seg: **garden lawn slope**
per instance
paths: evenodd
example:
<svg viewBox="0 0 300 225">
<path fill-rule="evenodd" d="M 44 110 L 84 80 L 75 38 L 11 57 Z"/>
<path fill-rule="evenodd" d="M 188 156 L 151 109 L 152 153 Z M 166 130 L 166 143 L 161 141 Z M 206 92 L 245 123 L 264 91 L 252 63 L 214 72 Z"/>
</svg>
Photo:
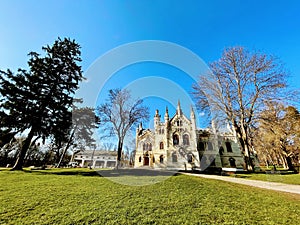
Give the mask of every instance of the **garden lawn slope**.
<svg viewBox="0 0 300 225">
<path fill-rule="evenodd" d="M 115 183 L 100 176 L 93 171 L 70 169 L 68 173 L 64 170 L 37 171 L 27 172 L 0 171 L 0 224 L 195 224 L 199 223 L 210 224 L 299 224 L 300 206 L 300 196 L 259 189 L 241 185 L 183 175 L 173 176 L 162 182 L 146 186 L 127 186 Z"/>
</svg>

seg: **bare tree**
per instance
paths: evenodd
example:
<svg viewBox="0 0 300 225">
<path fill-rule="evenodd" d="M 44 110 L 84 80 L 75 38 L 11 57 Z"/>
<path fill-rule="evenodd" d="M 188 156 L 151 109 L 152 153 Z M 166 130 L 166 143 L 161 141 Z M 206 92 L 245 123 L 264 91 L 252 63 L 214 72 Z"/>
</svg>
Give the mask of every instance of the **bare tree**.
<svg viewBox="0 0 300 225">
<path fill-rule="evenodd" d="M 102 143 L 100 148 L 102 149 L 100 150 L 111 151 L 115 151 L 116 149 L 116 148 L 115 144 L 114 144 L 110 142 L 106 142 Z"/>
<path fill-rule="evenodd" d="M 287 74 L 281 63 L 275 57 L 257 52 L 250 52 L 241 47 L 232 47 L 224 50 L 223 54 L 219 60 L 210 65 L 210 73 L 200 76 L 198 84 L 194 86 L 196 100 L 200 109 L 210 111 L 212 117 L 220 121 L 228 122 L 233 128 L 240 142 L 244 156 L 247 170 L 253 170 L 254 166 L 251 159 L 252 149 L 250 130 L 256 120 L 256 116 L 263 107 L 265 101 L 270 99 L 275 100 L 281 100 L 284 95 L 284 91 L 287 85 L 286 80 Z"/>
<path fill-rule="evenodd" d="M 109 91 L 108 100 L 107 98 L 106 102 L 97 107 L 97 112 L 100 119 L 100 124 L 103 131 L 109 135 L 113 135 L 117 136 L 118 141 L 117 152 L 117 169 L 120 164 L 122 156 L 122 151 L 125 137 L 128 132 L 132 126 L 137 125 L 139 122 L 144 121 L 149 119 L 149 111 L 148 107 L 142 105 L 143 101 L 141 99 L 133 100 L 130 93 L 127 89 L 114 89 Z"/>
</svg>

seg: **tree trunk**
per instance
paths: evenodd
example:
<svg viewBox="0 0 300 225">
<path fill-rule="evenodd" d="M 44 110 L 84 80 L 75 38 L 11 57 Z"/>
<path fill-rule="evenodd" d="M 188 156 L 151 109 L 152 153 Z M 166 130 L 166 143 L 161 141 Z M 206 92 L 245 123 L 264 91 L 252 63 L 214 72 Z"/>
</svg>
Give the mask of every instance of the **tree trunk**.
<svg viewBox="0 0 300 225">
<path fill-rule="evenodd" d="M 118 141 L 117 157 L 117 162 L 116 169 L 118 169 L 121 164 L 122 152 L 123 145 L 123 141 L 121 140 Z"/>
<path fill-rule="evenodd" d="M 238 126 L 238 125 L 234 123 L 234 128 L 238 137 L 240 143 L 242 148 L 243 156 L 244 154 L 244 159 L 246 166 L 245 165 L 247 171 L 252 171 L 254 170 L 254 166 L 252 161 L 250 157 L 250 150 L 249 141 L 246 133 L 244 129 L 243 131 L 243 128 Z"/>
<path fill-rule="evenodd" d="M 30 146 L 32 138 L 34 137 L 34 131 L 32 127 L 27 137 L 24 141 L 19 155 L 15 164 L 12 169 L 13 170 L 22 170 L 25 157 L 28 150 Z"/>
<path fill-rule="evenodd" d="M 292 160 L 290 156 L 286 156 L 287 166 L 288 164 L 288 170 L 295 172 L 293 173 L 298 173 L 294 166 L 292 162 Z"/>
</svg>

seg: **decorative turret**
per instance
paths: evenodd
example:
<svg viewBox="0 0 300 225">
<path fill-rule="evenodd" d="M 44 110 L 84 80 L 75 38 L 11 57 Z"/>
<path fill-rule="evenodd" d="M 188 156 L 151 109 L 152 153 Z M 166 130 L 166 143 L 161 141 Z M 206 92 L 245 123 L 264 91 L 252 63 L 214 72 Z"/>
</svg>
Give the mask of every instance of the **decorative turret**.
<svg viewBox="0 0 300 225">
<path fill-rule="evenodd" d="M 154 127 L 157 128 L 157 127 L 160 123 L 160 119 L 159 110 L 156 110 L 156 112 L 154 118 Z"/>
<path fill-rule="evenodd" d="M 213 134 L 217 134 L 218 130 L 217 129 L 216 124 L 214 120 L 212 120 L 211 123 L 212 130 Z"/>
<path fill-rule="evenodd" d="M 194 110 L 191 104 L 191 111 L 190 116 L 191 120 L 194 119 L 195 119 L 195 115 Z"/>
<path fill-rule="evenodd" d="M 166 144 L 167 149 L 169 146 L 169 134 L 168 136 L 169 130 L 169 118 L 168 107 L 166 107 L 165 118 L 164 116 L 165 126 L 165 133 L 164 131 L 165 135 L 166 142 L 167 146 Z"/>
<path fill-rule="evenodd" d="M 138 127 L 136 129 L 136 137 L 138 137 L 138 136 L 143 129 L 142 124 L 141 122 Z"/>
<path fill-rule="evenodd" d="M 196 131 L 197 133 L 196 128 L 196 119 L 193 107 L 191 104 L 190 114 L 191 128 L 191 138 L 194 140 L 196 140 Z"/>
<path fill-rule="evenodd" d="M 194 110 L 191 104 L 191 109 L 189 110 L 191 110 L 190 114 L 190 118 L 192 126 L 193 129 L 196 130 L 196 122 Z"/>
<path fill-rule="evenodd" d="M 166 124 L 169 120 L 168 107 L 166 107 L 165 117 L 164 118 Z"/>
<path fill-rule="evenodd" d="M 178 99 L 178 103 L 176 113 L 179 117 L 180 116 L 182 115 L 182 110 L 180 105 L 180 101 Z"/>
</svg>

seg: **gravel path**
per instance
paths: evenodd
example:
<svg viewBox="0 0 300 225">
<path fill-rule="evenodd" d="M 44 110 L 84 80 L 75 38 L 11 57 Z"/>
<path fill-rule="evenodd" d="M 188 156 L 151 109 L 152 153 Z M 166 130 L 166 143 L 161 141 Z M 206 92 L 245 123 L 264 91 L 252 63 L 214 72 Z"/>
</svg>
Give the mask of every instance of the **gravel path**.
<svg viewBox="0 0 300 225">
<path fill-rule="evenodd" d="M 272 190 L 286 192 L 292 193 L 300 195 L 300 185 L 284 184 L 283 183 L 271 182 L 255 180 L 249 180 L 241 178 L 237 178 L 224 176 L 201 174 L 183 173 L 182 174 L 188 175 L 201 177 L 210 179 L 214 179 L 241 184 L 257 187 Z"/>
</svg>

